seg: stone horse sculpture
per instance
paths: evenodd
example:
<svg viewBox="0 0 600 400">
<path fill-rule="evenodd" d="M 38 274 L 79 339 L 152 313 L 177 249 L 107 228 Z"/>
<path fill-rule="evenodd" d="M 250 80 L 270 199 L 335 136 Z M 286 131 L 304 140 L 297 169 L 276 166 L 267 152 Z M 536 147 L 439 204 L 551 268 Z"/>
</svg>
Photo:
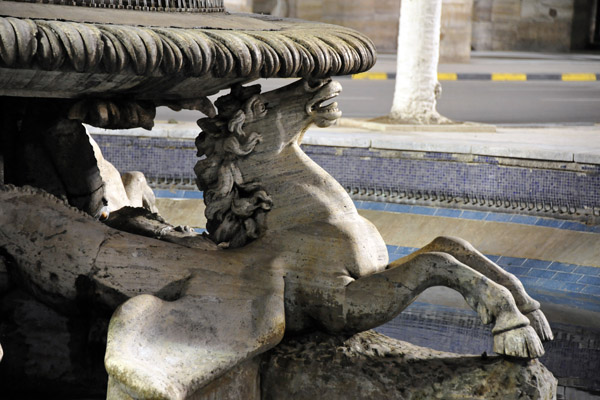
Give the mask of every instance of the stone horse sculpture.
<svg viewBox="0 0 600 400">
<path fill-rule="evenodd" d="M 3 186 L 0 195 L 0 248 L 14 260 L 15 274 L 37 297 L 66 311 L 82 297 L 102 308 L 116 309 L 109 326 L 105 365 L 110 377 L 108 398 L 149 398 L 184 399 L 235 366 L 278 344 L 285 334 L 316 329 L 339 333 L 353 333 L 376 327 L 392 319 L 428 287 L 443 285 L 459 291 L 485 324 L 493 323 L 494 351 L 510 357 L 537 358 L 544 354 L 541 342 L 552 339 L 552 333 L 538 303 L 527 295 L 518 279 L 493 263 L 462 239 L 442 237 L 410 255 L 389 265 L 385 244 L 374 226 L 359 215 L 344 189 L 300 150 L 301 137 L 311 122 L 323 127 L 332 124 L 341 114 L 335 103 L 326 103 L 341 92 L 341 85 L 328 79 L 301 79 L 283 88 L 263 94 L 258 86 L 235 86 L 230 94 L 217 101 L 218 115 L 198 121 L 203 131 L 196 141 L 201 159 L 196 166 L 198 184 L 205 194 L 209 236 L 189 235 L 176 244 L 115 230 L 50 195 L 35 190 Z"/>
<path fill-rule="evenodd" d="M 433 285 L 446 285 L 460 291 L 485 322 L 493 323 L 495 351 L 512 357 L 535 358 L 544 353 L 540 342 L 553 337 L 537 302 L 527 296 L 517 278 L 504 272 L 461 239 L 440 238 L 414 254 L 389 265 L 385 246 L 376 228 L 359 216 L 346 192 L 299 149 L 302 134 L 311 122 L 326 127 L 341 115 L 335 103 L 328 103 L 342 88 L 327 77 L 365 72 L 375 64 L 375 46 L 366 36 L 347 28 L 257 15 L 225 13 L 222 0 L 191 2 L 147 2 L 43 1 L 28 2 L 0 0 L 0 294 L 3 298 L 23 296 L 61 320 L 66 338 L 75 322 L 95 313 L 104 328 L 104 315 L 111 315 L 104 362 L 109 375 L 108 394 L 109 399 L 149 398 L 176 399 L 206 397 L 212 386 L 279 343 L 285 335 L 317 329 L 347 335 L 382 324 L 403 310 L 422 290 Z M 198 185 L 205 193 L 208 236 L 172 227 L 152 212 L 152 195 L 142 177 L 134 174 L 124 181 L 91 144 L 82 123 L 110 129 L 151 128 L 158 105 L 201 110 L 209 117 L 198 122 L 202 130 L 196 142 L 200 159 L 195 169 Z M 303 78 L 279 90 L 263 94 L 257 86 L 244 87 L 239 84 L 272 77 Z M 3 367 L 20 355 L 11 341 L 3 343 Z M 216 102 L 217 114 L 208 97 L 227 87 L 233 91 Z M 92 327 L 76 331 L 88 339 Z M 29 324 L 23 336 L 33 335 Z"/>
</svg>

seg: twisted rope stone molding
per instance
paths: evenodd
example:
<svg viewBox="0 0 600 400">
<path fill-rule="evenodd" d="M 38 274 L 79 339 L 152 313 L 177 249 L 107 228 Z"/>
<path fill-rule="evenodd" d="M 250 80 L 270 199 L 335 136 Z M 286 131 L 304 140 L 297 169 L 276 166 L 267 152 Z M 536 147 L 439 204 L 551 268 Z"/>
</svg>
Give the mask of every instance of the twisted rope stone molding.
<svg viewBox="0 0 600 400">
<path fill-rule="evenodd" d="M 7 1 L 15 1 L 33 3 L 46 3 L 70 6 L 95 7 L 104 8 L 113 8 L 130 10 L 153 11 L 188 12 L 222 12 L 226 10 L 223 6 L 223 0 L 32 0 L 4 0 Z"/>
<path fill-rule="evenodd" d="M 266 17 L 223 15 L 222 20 L 235 20 L 241 26 L 246 19 L 248 28 L 217 28 L 219 16 L 205 22 L 210 28 L 175 28 L 159 26 L 137 26 L 24 18 L 10 16 L 0 17 L 0 68 L 5 78 L 0 80 L 0 95 L 23 95 L 9 92 L 25 88 L 31 90 L 37 85 L 35 96 L 53 91 L 62 92 L 55 97 L 75 97 L 77 90 L 102 92 L 125 91 L 136 93 L 155 90 L 154 96 L 175 79 L 182 81 L 188 78 L 201 78 L 203 85 L 196 85 L 194 96 L 211 94 L 234 83 L 269 77 L 321 77 L 352 74 L 367 70 L 374 65 L 376 52 L 373 44 L 366 36 L 347 28 L 324 24 L 270 19 Z M 87 77 L 76 86 L 69 87 L 69 82 L 49 82 L 61 75 L 37 73 L 35 79 L 24 72 L 18 73 L 10 70 L 28 70 L 83 74 L 95 74 L 96 82 Z M 188 25 L 190 17 L 211 18 L 213 14 L 180 14 Z M 7 7 L 24 3 L 0 1 L 0 15 L 5 14 Z M 104 11 L 155 15 L 160 14 L 108 9 Z M 44 6 L 74 10 L 83 7 Z M 84 79 L 79 75 L 68 79 L 79 80 Z M 126 80 L 114 76 L 127 76 Z"/>
<path fill-rule="evenodd" d="M 188 12 L 225 12 L 223 0 L 32 0 L 4 0 L 8 1 L 46 3 L 63 5 L 106 8 L 129 9 L 147 11 Z"/>
</svg>

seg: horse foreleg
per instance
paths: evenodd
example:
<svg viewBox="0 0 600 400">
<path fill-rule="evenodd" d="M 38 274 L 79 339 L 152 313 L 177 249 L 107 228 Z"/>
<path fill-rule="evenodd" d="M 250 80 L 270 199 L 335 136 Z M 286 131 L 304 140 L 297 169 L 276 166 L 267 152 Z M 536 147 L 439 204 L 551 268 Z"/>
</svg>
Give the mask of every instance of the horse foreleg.
<svg viewBox="0 0 600 400">
<path fill-rule="evenodd" d="M 494 335 L 494 351 L 499 354 L 524 358 L 537 358 L 545 353 L 537 335 L 530 325 L 528 318 L 521 314 L 510 291 L 446 253 L 420 253 L 407 261 L 392 264 L 388 270 L 360 278 L 350 283 L 346 288 L 344 304 L 344 323 L 347 328 L 364 330 L 378 326 L 390 320 L 410 304 L 424 290 L 433 286 L 446 286 L 458 291 L 478 314 L 484 324 L 495 323 L 492 331 Z"/>
<path fill-rule="evenodd" d="M 529 319 L 532 326 L 542 341 L 548 341 L 553 339 L 553 335 L 547 319 L 540 309 L 540 303 L 527 294 L 520 280 L 512 274 L 506 271 L 483 255 L 468 242 L 460 238 L 448 237 L 439 237 L 418 251 L 406 257 L 406 261 L 417 255 L 430 252 L 443 252 L 451 255 L 464 264 L 465 264 L 491 279 L 495 282 L 507 288 L 511 293 L 520 312 L 524 314 Z"/>
</svg>

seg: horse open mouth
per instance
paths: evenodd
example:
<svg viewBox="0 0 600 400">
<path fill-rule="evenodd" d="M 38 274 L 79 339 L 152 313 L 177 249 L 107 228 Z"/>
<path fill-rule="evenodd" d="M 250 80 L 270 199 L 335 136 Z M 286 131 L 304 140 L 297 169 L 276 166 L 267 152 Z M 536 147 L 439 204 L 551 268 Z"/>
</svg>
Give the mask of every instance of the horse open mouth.
<svg viewBox="0 0 600 400">
<path fill-rule="evenodd" d="M 323 104 L 328 101 L 338 96 L 339 93 L 333 93 L 325 98 L 316 102 L 311 109 L 312 112 L 317 113 L 333 113 L 339 111 L 337 102 L 332 102 L 328 104 Z"/>
<path fill-rule="evenodd" d="M 338 107 L 338 102 L 329 102 L 341 93 L 342 87 L 338 82 L 332 81 L 322 87 L 309 103 L 307 109 L 308 113 L 314 117 L 315 124 L 320 127 L 326 127 L 332 125 L 334 121 L 340 118 L 342 114 Z"/>
</svg>

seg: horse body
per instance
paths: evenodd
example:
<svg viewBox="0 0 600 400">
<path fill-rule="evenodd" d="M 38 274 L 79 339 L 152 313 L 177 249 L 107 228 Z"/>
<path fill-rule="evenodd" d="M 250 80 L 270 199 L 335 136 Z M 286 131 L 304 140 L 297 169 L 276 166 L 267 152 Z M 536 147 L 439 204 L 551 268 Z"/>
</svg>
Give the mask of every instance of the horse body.
<svg viewBox="0 0 600 400">
<path fill-rule="evenodd" d="M 299 145 L 302 135 L 312 123 L 326 127 L 340 116 L 336 103 L 320 105 L 340 93 L 341 87 L 338 83 L 327 80 L 312 82 L 302 80 L 279 90 L 260 95 L 249 102 L 265 104 L 266 113 L 255 119 L 247 118 L 243 128 L 246 133 L 257 132 L 263 137 L 250 156 L 239 161 L 240 169 L 247 180 L 260 182 L 273 201 L 273 206 L 267 217 L 267 230 L 255 245 L 245 246 L 244 251 L 254 252 L 254 246 L 277 256 L 277 261 L 284 265 L 286 289 L 286 329 L 291 332 L 313 328 L 315 324 L 331 329 L 333 317 L 330 311 L 338 312 L 343 301 L 345 287 L 354 280 L 384 270 L 388 264 L 388 253 L 384 242 L 374 225 L 359 215 L 351 199 L 341 185 L 303 152 Z"/>
</svg>

